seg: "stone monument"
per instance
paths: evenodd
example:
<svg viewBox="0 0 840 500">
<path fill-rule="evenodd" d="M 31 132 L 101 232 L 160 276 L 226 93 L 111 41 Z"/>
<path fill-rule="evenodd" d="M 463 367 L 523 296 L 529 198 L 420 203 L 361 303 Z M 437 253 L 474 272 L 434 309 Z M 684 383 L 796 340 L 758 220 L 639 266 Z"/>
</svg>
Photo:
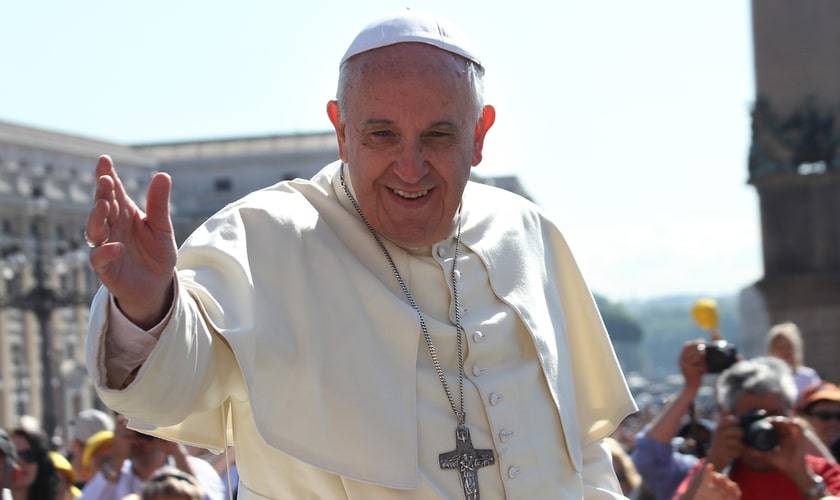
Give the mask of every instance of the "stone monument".
<svg viewBox="0 0 840 500">
<path fill-rule="evenodd" d="M 756 85 L 756 99 L 752 113 L 752 142 L 749 155 L 749 181 L 757 190 L 760 205 L 764 268 L 764 277 L 740 293 L 744 339 L 742 349 L 748 356 L 766 352 L 764 337 L 770 325 L 791 320 L 800 326 L 804 337 L 805 364 L 814 367 L 825 380 L 840 381 L 840 29 L 840 2 L 833 0 L 811 0 L 807 2 L 784 0 L 753 0 L 752 5 Z"/>
</svg>

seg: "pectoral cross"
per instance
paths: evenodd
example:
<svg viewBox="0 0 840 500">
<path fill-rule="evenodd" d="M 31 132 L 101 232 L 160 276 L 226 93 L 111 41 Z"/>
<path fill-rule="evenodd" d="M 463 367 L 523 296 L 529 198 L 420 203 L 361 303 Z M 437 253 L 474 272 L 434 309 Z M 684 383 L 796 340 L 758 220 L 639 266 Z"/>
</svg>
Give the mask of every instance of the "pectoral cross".
<svg viewBox="0 0 840 500">
<path fill-rule="evenodd" d="M 440 468 L 445 469 L 458 469 L 466 500 L 480 500 L 477 473 L 478 468 L 488 466 L 496 463 L 492 449 L 475 449 L 471 441 L 469 430 L 465 425 L 461 424 L 456 427 L 456 449 L 439 455 Z"/>
</svg>

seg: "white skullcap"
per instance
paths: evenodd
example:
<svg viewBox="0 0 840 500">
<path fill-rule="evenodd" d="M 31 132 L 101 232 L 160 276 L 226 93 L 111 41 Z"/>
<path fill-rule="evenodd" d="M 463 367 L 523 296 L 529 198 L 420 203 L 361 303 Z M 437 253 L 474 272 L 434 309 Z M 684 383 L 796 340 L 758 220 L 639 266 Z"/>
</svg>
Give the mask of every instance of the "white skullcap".
<svg viewBox="0 0 840 500">
<path fill-rule="evenodd" d="M 364 28 L 355 38 L 342 58 L 339 67 L 350 58 L 364 52 L 400 43 L 412 42 L 429 44 L 467 59 L 482 67 L 470 41 L 448 21 L 415 11 L 407 10 L 396 15 L 377 20 Z"/>
</svg>

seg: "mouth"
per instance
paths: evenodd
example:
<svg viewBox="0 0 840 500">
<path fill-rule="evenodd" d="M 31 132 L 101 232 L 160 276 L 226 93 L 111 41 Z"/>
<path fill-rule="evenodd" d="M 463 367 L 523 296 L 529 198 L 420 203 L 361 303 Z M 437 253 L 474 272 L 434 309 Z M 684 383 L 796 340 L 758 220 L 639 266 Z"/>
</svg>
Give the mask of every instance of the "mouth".
<svg viewBox="0 0 840 500">
<path fill-rule="evenodd" d="M 424 197 L 428 195 L 431 190 L 427 189 L 418 191 L 406 191 L 392 188 L 391 190 L 393 194 L 394 194 L 400 198 L 408 200 L 417 200 Z"/>
</svg>

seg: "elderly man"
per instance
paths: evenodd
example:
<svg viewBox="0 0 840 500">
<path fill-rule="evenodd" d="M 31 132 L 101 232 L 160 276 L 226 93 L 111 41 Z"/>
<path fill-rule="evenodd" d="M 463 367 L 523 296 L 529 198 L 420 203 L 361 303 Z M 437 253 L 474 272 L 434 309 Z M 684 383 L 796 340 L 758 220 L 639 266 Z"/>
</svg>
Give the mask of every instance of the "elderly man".
<svg viewBox="0 0 840 500">
<path fill-rule="evenodd" d="M 718 471 L 724 471 L 739 486 L 743 499 L 787 499 L 802 498 L 809 499 L 840 494 L 840 467 L 824 458 L 806 454 L 807 443 L 804 429 L 801 423 L 791 417 L 796 394 L 796 387 L 789 367 L 781 360 L 771 356 L 738 362 L 723 372 L 717 382 L 718 400 L 722 414 L 706 459 Z M 678 493 L 684 492 L 693 476 L 704 463 L 700 463 L 679 487 Z"/>
<path fill-rule="evenodd" d="M 483 67 L 472 48 L 443 23 L 423 15 L 406 13 L 371 24 L 356 37 L 341 62 L 337 98 L 326 106 L 338 140 L 340 159 L 309 180 L 284 182 L 252 194 L 217 213 L 190 237 L 177 255 L 168 211 L 169 177 L 160 173 L 151 180 L 145 214 L 127 197 L 112 163 L 106 156 L 99 161 L 96 199 L 86 228 L 92 264 L 104 284 L 92 306 L 88 361 L 103 401 L 157 435 L 223 451 L 232 438 L 240 474 L 240 498 L 491 499 L 616 498 L 619 490 L 603 440 L 635 408 L 590 294 L 559 231 L 532 204 L 509 193 L 468 182 L 470 169 L 481 161 L 484 140 L 495 119 L 495 110 L 481 101 Z"/>
</svg>

